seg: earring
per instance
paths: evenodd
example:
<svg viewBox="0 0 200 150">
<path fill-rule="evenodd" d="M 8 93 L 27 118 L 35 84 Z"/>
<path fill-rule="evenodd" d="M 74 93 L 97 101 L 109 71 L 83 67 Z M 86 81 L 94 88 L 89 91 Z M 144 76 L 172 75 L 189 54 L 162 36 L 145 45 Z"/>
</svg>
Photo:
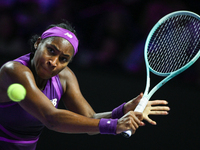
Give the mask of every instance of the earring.
<svg viewBox="0 0 200 150">
<path fill-rule="evenodd" d="M 35 43 L 34 44 L 34 47 L 36 50 L 38 45 Z"/>
</svg>

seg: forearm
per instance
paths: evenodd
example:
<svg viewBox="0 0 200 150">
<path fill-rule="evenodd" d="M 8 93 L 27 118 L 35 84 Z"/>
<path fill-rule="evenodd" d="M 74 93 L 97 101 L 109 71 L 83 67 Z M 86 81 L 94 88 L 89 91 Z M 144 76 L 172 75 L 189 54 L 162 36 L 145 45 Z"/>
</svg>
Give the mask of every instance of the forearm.
<svg viewBox="0 0 200 150">
<path fill-rule="evenodd" d="M 97 134 L 101 132 L 101 134 L 116 134 L 117 123 L 118 119 L 105 119 L 106 118 L 111 118 L 111 112 L 99 113 L 95 115 L 95 118 L 91 118 L 80 115 L 66 110 L 59 110 L 56 115 L 54 114 L 53 116 L 49 116 L 47 120 L 49 120 L 47 125 L 46 123 L 46 126 L 50 129 L 58 132 L 67 133 L 86 133 L 90 135 L 92 135 Z M 101 120 L 100 118 L 105 118 L 103 119 L 105 120 Z M 109 121 L 110 123 L 108 124 L 107 122 Z"/>
<path fill-rule="evenodd" d="M 97 119 L 106 118 L 111 118 L 112 116 L 112 112 L 104 112 L 102 113 L 98 113 L 94 114 L 93 118 Z"/>
<path fill-rule="evenodd" d="M 118 118 L 118 119 L 122 117 L 124 114 L 124 105 L 127 103 L 124 103 L 122 104 L 111 111 L 110 112 L 106 112 L 94 114 L 93 118 L 99 119 L 104 118 L 110 118 L 114 119 Z"/>
<path fill-rule="evenodd" d="M 65 133 L 86 133 L 90 134 L 95 133 L 99 133 L 99 119 L 91 118 L 80 115 L 67 110 L 62 110 L 58 109 L 57 112 L 51 115 L 47 116 L 47 118 L 45 124 L 47 127 L 48 128 L 55 131 Z"/>
<path fill-rule="evenodd" d="M 48 128 L 58 132 L 67 133 L 86 133 L 91 135 L 100 133 L 103 134 L 118 134 L 129 129 L 131 129 L 134 133 L 137 128 L 141 125 L 141 122 L 139 118 L 136 114 L 132 112 L 127 115 L 123 116 L 123 118 L 117 119 L 115 119 L 111 118 L 112 114 L 112 112 L 107 112 L 95 114 L 93 118 L 83 116 L 67 110 L 57 110 L 55 111 L 57 112 L 52 115 L 48 116 L 47 121 L 48 119 L 47 124 L 45 124 Z M 130 118 L 136 123 L 132 123 L 132 121 L 127 121 L 129 122 L 128 126 L 126 120 L 129 120 Z M 99 119 L 101 118 L 105 118 L 103 119 Z M 105 119 L 106 118 L 110 118 L 109 119 Z"/>
</svg>

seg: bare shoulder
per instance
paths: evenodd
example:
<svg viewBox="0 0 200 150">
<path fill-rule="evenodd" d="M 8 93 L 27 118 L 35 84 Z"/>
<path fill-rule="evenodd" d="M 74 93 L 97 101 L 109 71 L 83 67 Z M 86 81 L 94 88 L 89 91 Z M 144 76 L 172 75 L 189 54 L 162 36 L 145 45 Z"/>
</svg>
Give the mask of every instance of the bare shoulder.
<svg viewBox="0 0 200 150">
<path fill-rule="evenodd" d="M 6 63 L 1 67 L 0 72 L 0 76 L 6 75 L 8 77 L 20 77 L 26 75 L 27 73 L 31 73 L 32 74 L 31 70 L 27 67 L 18 62 L 12 61 L 10 61 Z"/>
<path fill-rule="evenodd" d="M 70 87 L 70 85 L 72 85 L 76 84 L 77 86 L 78 83 L 75 75 L 73 71 L 68 67 L 66 67 L 66 68 L 62 70 L 59 74 L 59 76 L 62 86 L 65 92 L 66 88 L 66 87 Z"/>
<path fill-rule="evenodd" d="M 33 81 L 34 78 L 31 70 L 27 67 L 18 62 L 12 61 L 10 61 L 6 63 L 1 67 L 0 72 L 0 88 L 3 83 L 3 85 L 7 84 L 8 85 L 14 83 L 24 83 L 28 82 Z"/>
<path fill-rule="evenodd" d="M 75 75 L 73 71 L 68 67 L 66 67 L 59 73 L 59 77 L 62 78 L 62 77 L 66 78 L 70 78 L 75 77 Z"/>
<path fill-rule="evenodd" d="M 0 94 L 2 98 L 0 101 L 0 102 L 4 102 L 9 101 L 9 100 L 6 93 L 7 93 L 7 89 L 10 84 L 15 83 L 19 83 L 25 85 L 27 83 L 32 83 L 34 82 L 33 77 L 31 70 L 27 67 L 23 65 L 18 62 L 11 61 L 6 63 L 1 67 L 0 72 Z"/>
</svg>

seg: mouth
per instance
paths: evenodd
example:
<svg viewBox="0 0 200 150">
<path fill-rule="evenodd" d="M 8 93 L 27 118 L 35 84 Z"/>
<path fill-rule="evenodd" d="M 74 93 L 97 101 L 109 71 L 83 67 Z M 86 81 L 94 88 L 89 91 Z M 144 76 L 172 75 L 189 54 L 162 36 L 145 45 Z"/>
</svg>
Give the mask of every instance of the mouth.
<svg viewBox="0 0 200 150">
<path fill-rule="evenodd" d="M 48 69 L 44 67 L 42 67 L 44 71 L 51 75 L 52 73 L 53 72 Z"/>
</svg>

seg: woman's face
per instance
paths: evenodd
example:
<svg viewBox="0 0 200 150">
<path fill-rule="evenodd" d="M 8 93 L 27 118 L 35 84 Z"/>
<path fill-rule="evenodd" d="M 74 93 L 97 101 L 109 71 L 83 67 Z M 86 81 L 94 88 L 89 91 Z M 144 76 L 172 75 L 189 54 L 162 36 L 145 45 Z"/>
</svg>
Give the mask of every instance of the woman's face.
<svg viewBox="0 0 200 150">
<path fill-rule="evenodd" d="M 35 44 L 36 48 L 37 47 L 33 58 L 31 64 L 32 62 L 32 66 L 34 66 L 36 73 L 40 78 L 44 79 L 48 79 L 56 75 L 66 67 L 69 63 L 73 56 L 74 52 L 73 47 L 70 42 L 63 38 L 59 37 L 50 37 L 52 38 L 48 38 L 42 42 L 39 39 Z"/>
</svg>

